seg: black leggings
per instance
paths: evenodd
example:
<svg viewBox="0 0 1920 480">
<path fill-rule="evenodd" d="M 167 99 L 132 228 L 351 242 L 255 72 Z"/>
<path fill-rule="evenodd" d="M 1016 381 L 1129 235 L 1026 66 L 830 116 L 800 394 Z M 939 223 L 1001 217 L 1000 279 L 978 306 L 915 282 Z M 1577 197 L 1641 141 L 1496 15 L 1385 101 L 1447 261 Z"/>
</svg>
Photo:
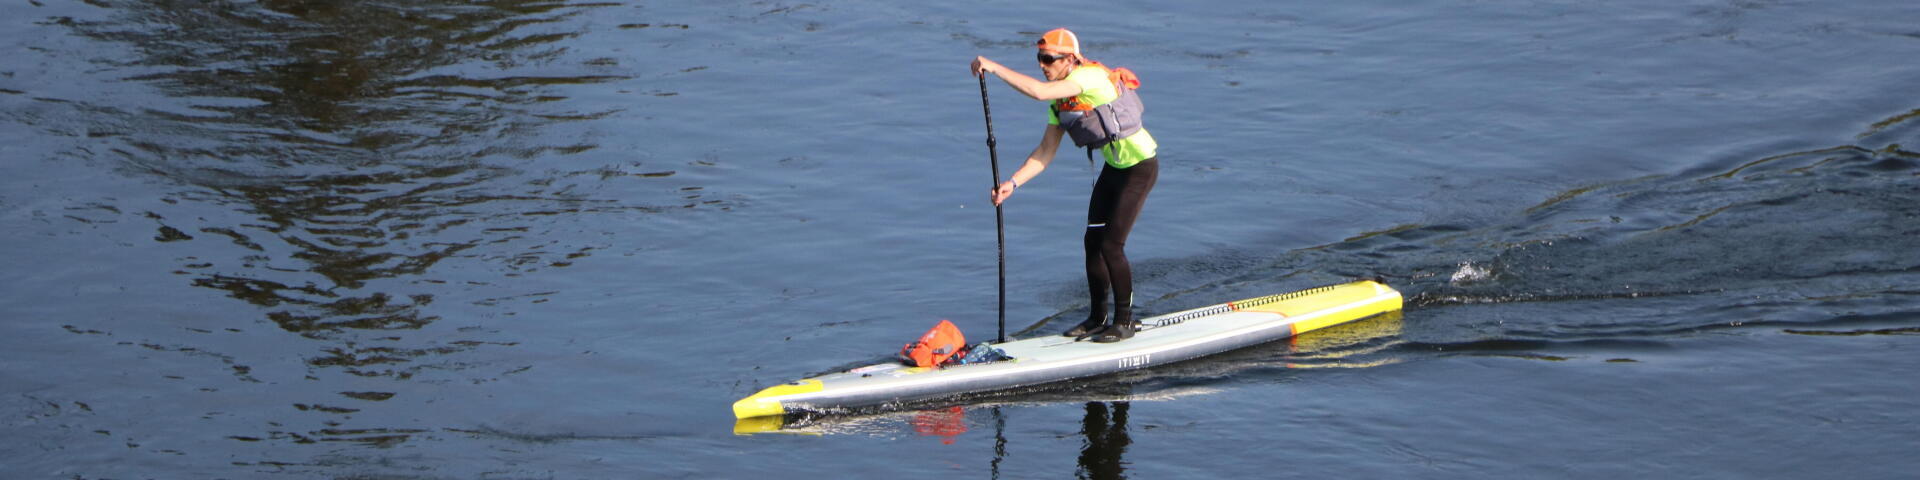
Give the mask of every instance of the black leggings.
<svg viewBox="0 0 1920 480">
<path fill-rule="evenodd" d="M 1115 307 L 1116 320 L 1131 320 L 1133 287 L 1130 266 L 1124 250 L 1126 240 L 1145 203 L 1146 198 L 1157 181 L 1158 165 L 1156 156 L 1124 169 L 1105 164 L 1092 191 L 1088 213 L 1088 225 L 1084 239 L 1087 275 L 1094 318 L 1105 317 L 1106 301 L 1110 291 Z"/>
</svg>

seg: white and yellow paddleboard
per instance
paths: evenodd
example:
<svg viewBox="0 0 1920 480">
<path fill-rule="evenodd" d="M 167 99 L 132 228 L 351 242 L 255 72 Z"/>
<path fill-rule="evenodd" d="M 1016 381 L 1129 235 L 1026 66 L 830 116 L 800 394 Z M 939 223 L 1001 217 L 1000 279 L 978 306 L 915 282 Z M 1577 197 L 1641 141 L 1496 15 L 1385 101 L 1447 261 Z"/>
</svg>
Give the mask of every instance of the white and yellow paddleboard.
<svg viewBox="0 0 1920 480">
<path fill-rule="evenodd" d="M 832 413 L 879 405 L 919 401 L 955 395 L 1008 389 L 1144 368 L 1197 358 L 1286 338 L 1306 332 L 1402 309 L 1402 298 L 1398 291 L 1376 281 L 1357 282 L 1249 299 L 1142 319 L 1142 328 L 1133 338 L 1115 343 L 1098 343 L 1054 335 L 992 345 L 1013 358 L 996 362 L 929 368 L 912 367 L 896 363 L 877 364 L 773 386 L 736 402 L 732 407 L 738 420 L 800 412 Z"/>
</svg>

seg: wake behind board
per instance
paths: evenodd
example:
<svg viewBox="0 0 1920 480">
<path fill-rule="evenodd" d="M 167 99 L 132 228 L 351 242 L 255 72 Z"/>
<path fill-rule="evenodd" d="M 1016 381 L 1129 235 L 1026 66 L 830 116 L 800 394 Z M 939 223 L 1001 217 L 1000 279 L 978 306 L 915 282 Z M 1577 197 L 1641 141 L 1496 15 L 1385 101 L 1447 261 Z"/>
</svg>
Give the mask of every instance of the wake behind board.
<svg viewBox="0 0 1920 480">
<path fill-rule="evenodd" d="M 1376 281 L 1361 281 L 1232 302 L 1142 319 L 1143 328 L 1130 340 L 1105 344 L 1052 335 L 992 345 L 1010 356 L 1011 360 L 930 368 L 911 367 L 896 362 L 871 365 L 769 387 L 734 404 L 733 411 L 739 419 L 803 412 L 833 412 L 893 403 L 904 403 L 964 394 L 1008 389 L 1151 367 L 1206 356 L 1291 337 L 1295 335 L 1400 309 L 1403 301 L 1398 291 Z"/>
</svg>

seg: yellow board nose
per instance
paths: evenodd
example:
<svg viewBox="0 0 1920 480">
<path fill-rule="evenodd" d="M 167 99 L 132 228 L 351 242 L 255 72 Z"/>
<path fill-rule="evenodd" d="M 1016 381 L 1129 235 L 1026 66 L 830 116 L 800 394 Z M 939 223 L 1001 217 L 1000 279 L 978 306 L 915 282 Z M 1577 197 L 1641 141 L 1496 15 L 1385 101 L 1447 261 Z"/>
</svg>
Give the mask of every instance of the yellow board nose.
<svg viewBox="0 0 1920 480">
<path fill-rule="evenodd" d="M 786 414 L 785 406 L 779 398 L 790 395 L 817 392 L 823 390 L 824 386 L 820 380 L 808 379 L 767 388 L 751 396 L 742 399 L 733 404 L 733 410 L 737 419 L 776 415 Z"/>
</svg>

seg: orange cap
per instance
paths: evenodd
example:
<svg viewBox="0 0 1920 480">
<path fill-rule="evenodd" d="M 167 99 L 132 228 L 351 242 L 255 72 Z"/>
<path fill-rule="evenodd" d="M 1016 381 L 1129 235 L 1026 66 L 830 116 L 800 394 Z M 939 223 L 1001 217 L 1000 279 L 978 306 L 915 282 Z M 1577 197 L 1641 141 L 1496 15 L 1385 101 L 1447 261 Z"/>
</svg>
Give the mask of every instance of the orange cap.
<svg viewBox="0 0 1920 480">
<path fill-rule="evenodd" d="M 1070 54 L 1084 61 L 1086 60 L 1080 49 L 1080 44 L 1075 34 L 1064 28 L 1056 28 L 1045 33 L 1037 43 L 1039 50 L 1060 54 Z"/>
</svg>

